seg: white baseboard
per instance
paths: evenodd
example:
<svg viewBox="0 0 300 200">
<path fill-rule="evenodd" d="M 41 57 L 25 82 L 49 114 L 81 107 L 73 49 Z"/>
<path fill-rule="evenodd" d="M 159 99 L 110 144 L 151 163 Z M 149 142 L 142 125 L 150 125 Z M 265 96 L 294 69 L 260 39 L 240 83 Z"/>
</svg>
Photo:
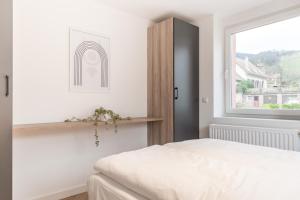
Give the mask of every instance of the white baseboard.
<svg viewBox="0 0 300 200">
<path fill-rule="evenodd" d="M 32 200 L 58 200 L 75 195 L 86 192 L 87 190 L 87 185 L 80 185 L 76 186 L 69 188 L 53 193 L 47 194 L 32 198 Z"/>
</svg>

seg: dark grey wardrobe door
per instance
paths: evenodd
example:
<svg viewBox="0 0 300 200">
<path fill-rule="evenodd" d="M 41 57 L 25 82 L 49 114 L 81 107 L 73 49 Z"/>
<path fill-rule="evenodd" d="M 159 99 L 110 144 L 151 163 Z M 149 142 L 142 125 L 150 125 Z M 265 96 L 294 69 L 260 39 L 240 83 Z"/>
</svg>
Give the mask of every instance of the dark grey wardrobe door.
<svg viewBox="0 0 300 200">
<path fill-rule="evenodd" d="M 199 138 L 199 28 L 178 19 L 174 19 L 174 142 L 179 141 Z"/>
<path fill-rule="evenodd" d="M 12 0 L 1 0 L 0 3 L 0 69 L 0 200 L 12 200 L 12 102 L 11 91 L 12 60 Z"/>
</svg>

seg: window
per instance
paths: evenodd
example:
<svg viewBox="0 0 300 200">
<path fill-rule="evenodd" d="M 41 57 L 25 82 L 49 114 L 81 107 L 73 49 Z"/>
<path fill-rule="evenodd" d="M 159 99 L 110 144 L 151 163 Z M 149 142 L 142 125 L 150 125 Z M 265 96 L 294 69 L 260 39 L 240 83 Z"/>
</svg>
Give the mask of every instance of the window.
<svg viewBox="0 0 300 200">
<path fill-rule="evenodd" d="M 228 30 L 226 36 L 227 48 L 226 52 L 227 66 L 227 96 L 226 100 L 227 108 L 227 112 L 247 114 L 278 114 L 295 115 L 300 113 L 300 17 L 294 17 L 284 20 L 249 28 L 244 26 L 241 30 L 237 29 Z"/>
</svg>

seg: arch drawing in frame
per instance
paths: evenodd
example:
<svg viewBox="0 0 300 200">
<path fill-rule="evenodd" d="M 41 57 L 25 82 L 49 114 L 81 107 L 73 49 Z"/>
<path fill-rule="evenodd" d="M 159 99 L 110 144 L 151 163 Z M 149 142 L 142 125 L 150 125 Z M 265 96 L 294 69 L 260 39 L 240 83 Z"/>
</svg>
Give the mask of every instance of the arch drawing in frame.
<svg viewBox="0 0 300 200">
<path fill-rule="evenodd" d="M 99 92 L 104 91 L 109 89 L 109 85 L 110 80 L 109 73 L 110 71 L 109 66 L 110 62 L 109 51 L 109 38 L 98 35 L 76 30 L 70 28 L 70 87 L 71 91 L 84 92 Z"/>
</svg>

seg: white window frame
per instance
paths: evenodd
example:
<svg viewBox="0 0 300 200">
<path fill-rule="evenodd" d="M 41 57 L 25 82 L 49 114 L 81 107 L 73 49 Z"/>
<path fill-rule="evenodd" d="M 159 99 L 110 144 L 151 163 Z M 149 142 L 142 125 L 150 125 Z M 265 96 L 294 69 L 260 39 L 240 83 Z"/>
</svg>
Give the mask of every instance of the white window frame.
<svg viewBox="0 0 300 200">
<path fill-rule="evenodd" d="M 294 7 L 286 10 L 256 18 L 245 22 L 230 26 L 225 28 L 225 102 L 226 107 L 225 111 L 225 115 L 230 115 L 232 114 L 241 116 L 246 115 L 267 116 L 279 116 L 284 118 L 284 116 L 300 116 L 300 110 L 276 109 L 272 110 L 262 109 L 236 109 L 232 108 L 232 89 L 231 85 L 232 79 L 231 75 L 232 73 L 231 50 L 232 42 L 231 35 L 244 31 L 249 30 L 263 26 L 290 19 L 296 17 L 300 17 L 300 7 Z"/>
</svg>

